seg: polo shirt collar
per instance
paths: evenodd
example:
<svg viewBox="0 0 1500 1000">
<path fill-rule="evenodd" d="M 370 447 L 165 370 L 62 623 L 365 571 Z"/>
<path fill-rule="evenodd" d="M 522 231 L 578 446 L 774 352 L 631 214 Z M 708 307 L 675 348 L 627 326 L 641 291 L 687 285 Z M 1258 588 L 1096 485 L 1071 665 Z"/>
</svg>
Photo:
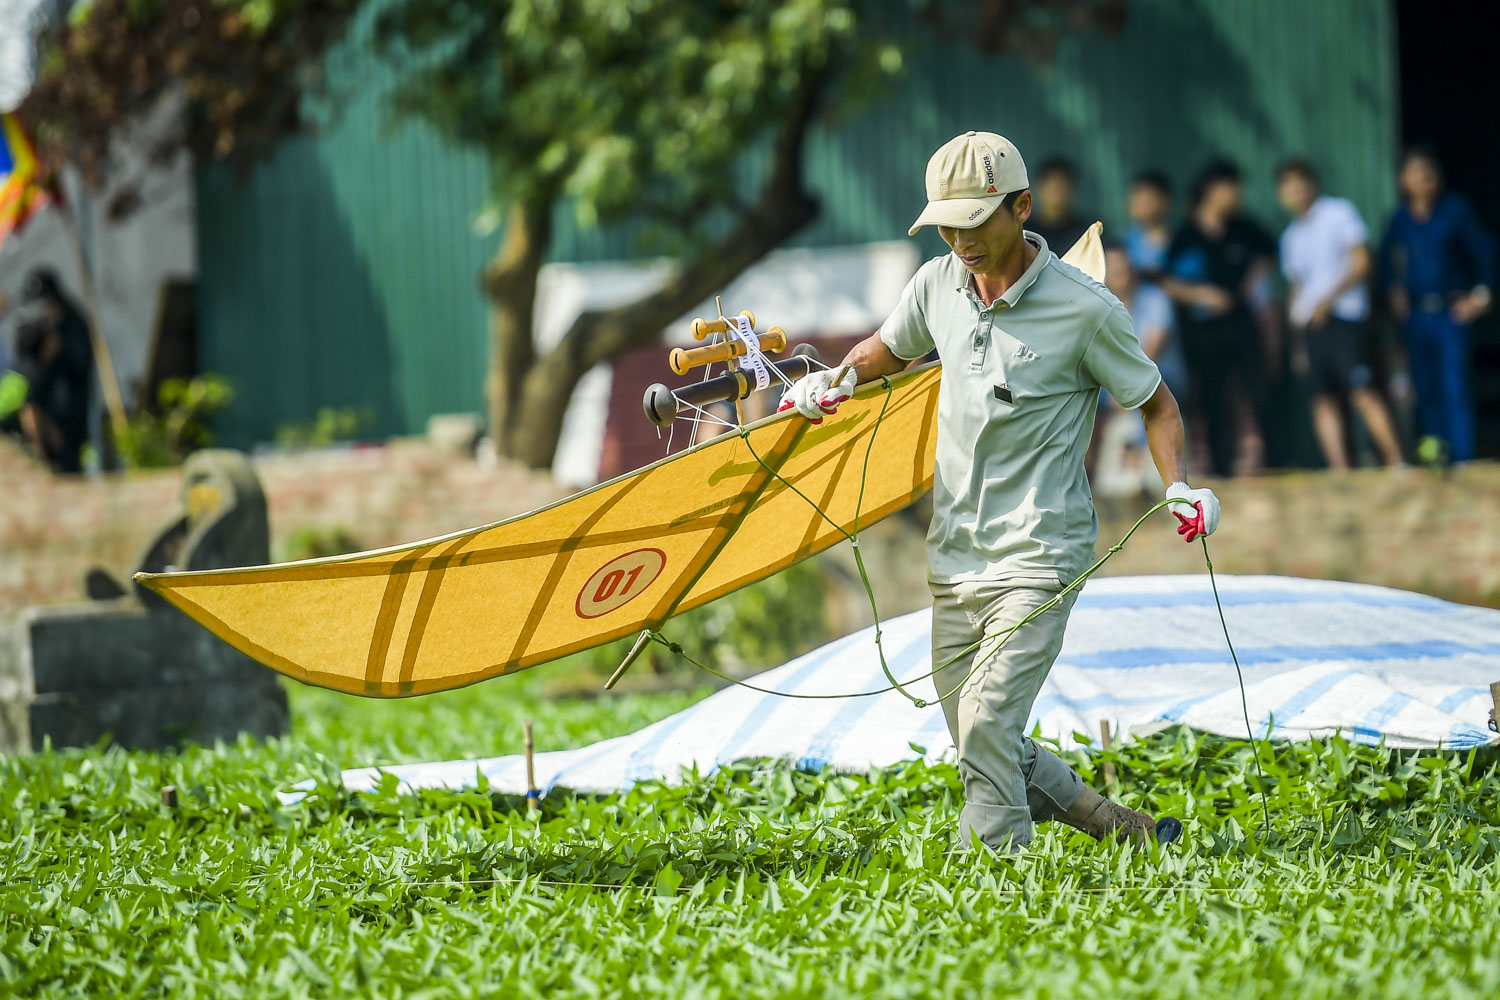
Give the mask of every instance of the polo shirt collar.
<svg viewBox="0 0 1500 1000">
<path fill-rule="evenodd" d="M 1047 243 L 1044 238 L 1035 233 L 1023 230 L 1023 237 L 1037 247 L 1039 252 L 1020 278 L 1003 294 L 996 300 L 996 304 L 1003 302 L 1006 308 L 1014 308 L 1019 299 L 1037 279 L 1048 264 L 1051 254 Z M 958 286 L 958 290 L 977 297 L 973 276 L 964 269 L 962 283 Z"/>
</svg>

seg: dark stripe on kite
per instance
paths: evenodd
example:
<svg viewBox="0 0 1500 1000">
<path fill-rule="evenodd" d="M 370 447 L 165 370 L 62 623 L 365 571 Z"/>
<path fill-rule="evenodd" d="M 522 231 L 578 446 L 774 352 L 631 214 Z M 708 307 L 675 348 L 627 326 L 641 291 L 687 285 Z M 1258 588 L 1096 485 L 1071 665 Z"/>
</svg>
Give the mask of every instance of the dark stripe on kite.
<svg viewBox="0 0 1500 1000">
<path fill-rule="evenodd" d="M 855 450 L 851 447 L 843 449 L 832 473 L 827 486 L 819 502 L 819 511 L 827 512 L 838 487 L 845 469 Z M 820 528 L 826 523 L 817 511 L 809 511 L 809 521 L 807 529 L 793 556 L 793 561 L 806 557 L 818 534 Z"/>
<path fill-rule="evenodd" d="M 640 484 L 651 478 L 648 473 L 625 481 L 612 497 L 607 498 L 586 518 L 577 526 L 558 552 L 535 599 L 506 661 L 507 666 L 519 658 L 540 624 L 554 595 L 555 588 L 570 562 L 573 555 L 587 537 L 592 527 Z"/>
<path fill-rule="evenodd" d="M 702 548 L 693 558 L 678 585 L 668 592 L 643 622 L 645 628 L 655 628 L 673 614 L 677 606 L 697 582 L 743 521 L 773 478 L 776 472 L 811 424 L 803 420 L 791 420 L 782 436 L 763 457 L 765 465 L 759 467 L 760 473 L 748 481 L 742 489 L 739 502 L 727 511 Z M 746 436 L 746 447 L 751 447 Z"/>
<path fill-rule="evenodd" d="M 921 486 L 926 477 L 926 458 L 932 429 L 935 424 L 935 412 L 937 407 L 939 392 L 934 389 L 929 391 L 929 398 L 921 421 L 915 457 L 913 486 L 914 490 Z"/>
<path fill-rule="evenodd" d="M 409 691 L 415 663 L 425 631 L 445 573 L 455 554 L 469 539 L 461 538 L 450 543 L 432 563 L 426 573 L 405 645 L 398 681 L 398 693 L 405 693 Z"/>
<path fill-rule="evenodd" d="M 434 546 L 426 546 L 394 565 L 390 570 L 373 634 L 364 679 L 366 692 L 374 693 L 380 691 L 385 662 L 406 587 L 410 577 L 411 569 L 418 559 Z"/>
</svg>

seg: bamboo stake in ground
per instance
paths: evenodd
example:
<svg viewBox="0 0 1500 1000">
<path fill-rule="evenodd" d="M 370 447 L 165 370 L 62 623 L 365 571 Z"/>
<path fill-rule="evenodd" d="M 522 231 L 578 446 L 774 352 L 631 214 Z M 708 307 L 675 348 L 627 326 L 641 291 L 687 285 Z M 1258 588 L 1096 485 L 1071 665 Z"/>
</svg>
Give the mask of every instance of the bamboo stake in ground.
<svg viewBox="0 0 1500 1000">
<path fill-rule="evenodd" d="M 534 770 L 534 744 L 532 720 L 528 718 L 523 721 L 524 735 L 524 751 L 526 767 L 527 787 L 526 796 L 528 811 L 536 811 L 539 807 L 539 792 L 536 786 Z"/>
<path fill-rule="evenodd" d="M 1113 761 L 1106 760 L 1103 764 L 1103 772 L 1107 795 L 1114 796 L 1116 789 L 1116 773 Z M 1112 747 L 1111 730 L 1110 723 L 1106 720 L 1101 719 L 1099 723 L 1102 741 L 1102 746 L 1105 751 L 1109 751 Z"/>
</svg>

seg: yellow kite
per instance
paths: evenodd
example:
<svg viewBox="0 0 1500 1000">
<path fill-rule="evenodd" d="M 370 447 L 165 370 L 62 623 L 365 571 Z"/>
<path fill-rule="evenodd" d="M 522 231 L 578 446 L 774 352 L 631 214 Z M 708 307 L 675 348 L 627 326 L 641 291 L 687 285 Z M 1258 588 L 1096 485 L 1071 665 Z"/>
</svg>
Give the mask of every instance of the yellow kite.
<svg viewBox="0 0 1500 1000">
<path fill-rule="evenodd" d="M 451 689 L 525 668 L 662 625 L 666 619 L 753 583 L 838 542 L 847 533 L 905 507 L 932 487 L 940 365 L 930 364 L 866 386 L 818 426 L 792 413 L 780 413 L 538 510 L 497 523 L 415 543 L 362 553 L 254 568 L 137 575 L 137 580 L 233 646 L 290 677 L 319 686 L 371 697 L 401 697 Z M 1103 271 L 1097 224 L 1065 258 L 1098 277 Z"/>
</svg>

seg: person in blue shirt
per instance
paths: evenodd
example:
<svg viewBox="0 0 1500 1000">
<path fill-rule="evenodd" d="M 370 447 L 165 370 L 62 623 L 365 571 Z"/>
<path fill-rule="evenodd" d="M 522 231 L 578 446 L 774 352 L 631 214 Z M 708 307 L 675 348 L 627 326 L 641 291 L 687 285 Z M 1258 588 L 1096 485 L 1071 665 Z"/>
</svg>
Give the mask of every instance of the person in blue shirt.
<svg viewBox="0 0 1500 1000">
<path fill-rule="evenodd" d="M 1475 412 L 1468 381 L 1471 323 L 1490 308 L 1495 259 L 1495 243 L 1463 196 L 1444 190 L 1442 168 L 1433 151 L 1417 146 L 1404 153 L 1398 180 L 1404 203 L 1392 216 L 1380 248 L 1380 272 L 1394 315 L 1404 324 L 1408 363 L 1416 399 L 1416 417 L 1422 435 L 1444 441 L 1452 461 L 1467 461 L 1475 455 Z"/>
</svg>

